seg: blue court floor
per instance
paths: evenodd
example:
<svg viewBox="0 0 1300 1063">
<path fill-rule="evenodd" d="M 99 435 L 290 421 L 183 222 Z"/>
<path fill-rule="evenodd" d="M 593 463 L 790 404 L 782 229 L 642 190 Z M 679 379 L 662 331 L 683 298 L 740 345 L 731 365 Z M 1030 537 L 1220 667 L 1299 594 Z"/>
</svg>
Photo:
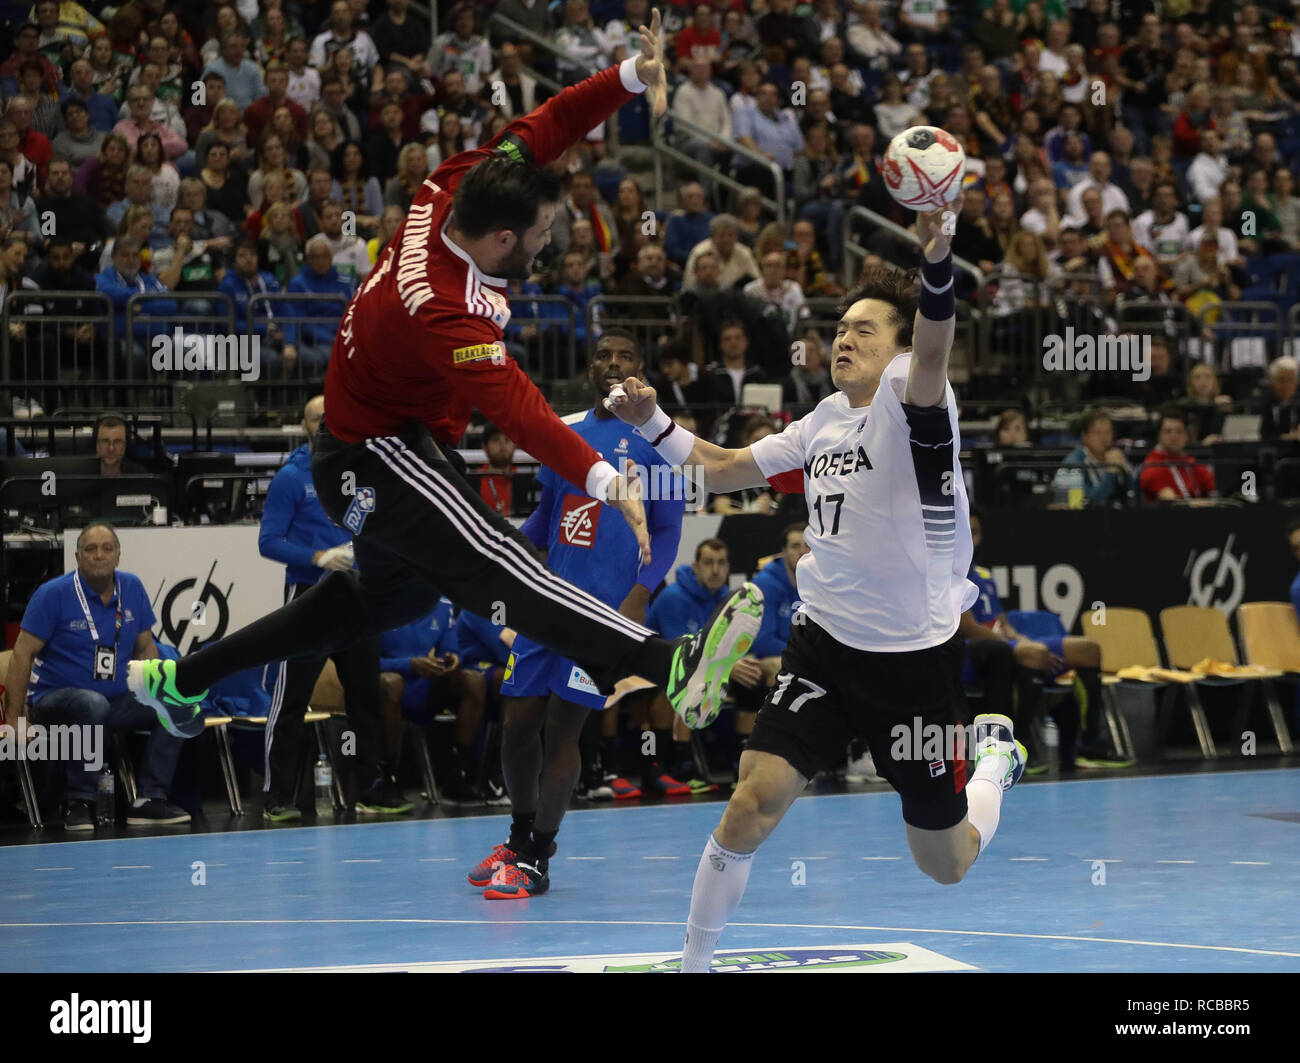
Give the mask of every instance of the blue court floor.
<svg viewBox="0 0 1300 1063">
<path fill-rule="evenodd" d="M 496 960 L 549 969 L 631 965 L 669 959 L 680 946 L 698 854 L 724 808 L 719 802 L 573 811 L 564 822 L 549 895 L 522 902 L 488 902 L 465 882 L 465 872 L 507 834 L 508 818 L 497 816 L 0 847 L 0 969 L 7 971 L 198 971 L 292 969 L 480 969 Z M 834 947 L 824 958 L 865 951 L 872 962 L 852 970 L 971 969 L 986 971 L 1300 971 L 1300 768 L 1026 784 L 1007 795 L 996 839 L 960 886 L 940 887 L 914 869 L 893 792 L 802 797 L 756 858 L 746 896 L 720 947 L 801 963 L 807 949 Z"/>
</svg>

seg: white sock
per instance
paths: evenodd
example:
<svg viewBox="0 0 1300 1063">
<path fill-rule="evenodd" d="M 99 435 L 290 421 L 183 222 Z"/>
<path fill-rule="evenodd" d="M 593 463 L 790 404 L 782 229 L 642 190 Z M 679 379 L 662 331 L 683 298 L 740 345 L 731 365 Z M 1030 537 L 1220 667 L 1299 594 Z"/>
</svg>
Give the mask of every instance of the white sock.
<svg viewBox="0 0 1300 1063">
<path fill-rule="evenodd" d="M 681 967 L 681 973 L 702 973 L 708 971 L 720 935 L 737 908 L 744 893 L 754 853 L 737 853 L 720 846 L 711 834 L 702 854 L 695 877 Z"/>
<path fill-rule="evenodd" d="M 968 806 L 968 820 L 980 836 L 980 852 L 982 853 L 994 836 L 1000 819 L 1000 809 L 1004 792 L 998 779 L 998 772 L 1005 770 L 1000 757 L 987 757 L 968 782 L 965 789 Z M 982 771 L 986 766 L 988 771 Z"/>
</svg>

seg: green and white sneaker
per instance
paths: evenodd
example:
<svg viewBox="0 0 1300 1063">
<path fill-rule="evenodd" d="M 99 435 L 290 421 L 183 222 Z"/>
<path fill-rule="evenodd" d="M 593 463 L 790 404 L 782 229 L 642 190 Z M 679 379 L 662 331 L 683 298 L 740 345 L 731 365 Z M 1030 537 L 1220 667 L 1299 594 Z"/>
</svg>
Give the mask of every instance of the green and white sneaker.
<svg viewBox="0 0 1300 1063">
<path fill-rule="evenodd" d="M 761 624 L 763 612 L 763 593 L 755 584 L 747 582 L 726 598 L 718 607 L 709 621 L 697 634 L 683 637 L 676 647 L 665 692 L 673 710 L 690 729 L 699 729 L 707 726 L 717 717 L 727 693 L 727 682 L 734 666 L 750 649 Z"/>
<path fill-rule="evenodd" d="M 977 770 L 982 759 L 986 757 L 1005 757 L 1007 761 L 1006 771 L 997 779 L 1004 792 L 1013 787 L 1024 773 L 1028 758 L 1026 748 L 1014 737 L 1013 722 L 1009 717 L 999 714 L 982 714 L 975 717 L 973 724 L 976 754 L 972 776 Z"/>
<path fill-rule="evenodd" d="M 146 660 L 131 660 L 128 665 L 127 679 L 128 691 L 140 702 L 154 709 L 162 726 L 172 736 L 191 739 L 204 731 L 201 703 L 208 692 L 187 696 L 180 694 L 175 685 L 175 661 L 168 659 L 150 659 Z"/>
</svg>

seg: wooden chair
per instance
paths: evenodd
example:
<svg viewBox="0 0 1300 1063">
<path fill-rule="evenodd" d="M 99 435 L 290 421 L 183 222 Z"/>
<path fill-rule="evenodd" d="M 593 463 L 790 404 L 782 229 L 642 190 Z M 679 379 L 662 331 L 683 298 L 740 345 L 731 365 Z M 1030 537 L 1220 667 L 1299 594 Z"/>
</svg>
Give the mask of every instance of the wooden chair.
<svg viewBox="0 0 1300 1063">
<path fill-rule="evenodd" d="M 1108 686 L 1155 691 L 1158 704 L 1168 697 L 1171 690 L 1181 688 L 1186 691 L 1188 707 L 1203 757 L 1210 759 L 1217 755 L 1204 711 L 1192 680 L 1163 681 L 1155 682 L 1119 680 L 1115 673 L 1128 667 L 1163 668 L 1149 616 L 1142 610 L 1109 606 L 1103 611 L 1084 611 L 1080 621 L 1082 634 L 1098 643 L 1102 657 L 1102 669 Z"/>
<path fill-rule="evenodd" d="M 1277 694 L 1275 678 L 1286 675 L 1300 680 L 1300 626 L 1291 603 L 1281 602 L 1244 603 L 1237 610 L 1237 621 L 1246 663 L 1273 669 L 1277 674 L 1262 677 L 1266 705 L 1282 752 L 1287 755 L 1293 752 L 1293 744 Z"/>
<path fill-rule="evenodd" d="M 1217 609 L 1205 606 L 1179 605 L 1163 609 L 1160 614 L 1161 631 L 1171 667 L 1188 670 L 1205 658 L 1236 665 L 1240 662 L 1226 617 Z M 1242 695 L 1238 709 L 1238 729 L 1244 728 L 1249 695 L 1264 678 L 1207 676 L 1189 686 L 1189 696 L 1199 700 L 1198 686 L 1239 686 Z M 1273 719 L 1274 729 L 1280 745 L 1284 742 L 1285 724 L 1281 733 L 1277 729 L 1278 719 Z M 1289 734 L 1285 740 L 1289 746 Z"/>
</svg>

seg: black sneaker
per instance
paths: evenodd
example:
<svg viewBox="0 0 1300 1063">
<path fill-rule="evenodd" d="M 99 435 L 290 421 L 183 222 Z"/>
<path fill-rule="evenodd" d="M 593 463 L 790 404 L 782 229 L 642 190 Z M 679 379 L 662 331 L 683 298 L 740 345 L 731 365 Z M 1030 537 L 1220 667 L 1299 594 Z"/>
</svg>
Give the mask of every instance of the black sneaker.
<svg viewBox="0 0 1300 1063">
<path fill-rule="evenodd" d="M 439 788 L 440 795 L 444 802 L 449 804 L 470 806 L 483 805 L 486 799 L 484 793 L 463 773 L 459 773 L 445 785 Z"/>
<path fill-rule="evenodd" d="M 407 801 L 395 782 L 381 779 L 377 781 L 358 798 L 355 805 L 355 811 L 365 814 L 382 814 L 393 815 L 410 813 L 414 807 L 413 803 Z"/>
<path fill-rule="evenodd" d="M 139 798 L 128 810 L 127 825 L 142 826 L 189 824 L 192 820 L 189 813 L 161 798 Z"/>
<path fill-rule="evenodd" d="M 95 807 L 92 802 L 74 799 L 67 802 L 64 820 L 64 827 L 66 831 L 83 832 L 89 832 L 95 830 L 95 823 L 94 819 Z"/>
</svg>

